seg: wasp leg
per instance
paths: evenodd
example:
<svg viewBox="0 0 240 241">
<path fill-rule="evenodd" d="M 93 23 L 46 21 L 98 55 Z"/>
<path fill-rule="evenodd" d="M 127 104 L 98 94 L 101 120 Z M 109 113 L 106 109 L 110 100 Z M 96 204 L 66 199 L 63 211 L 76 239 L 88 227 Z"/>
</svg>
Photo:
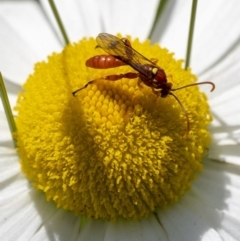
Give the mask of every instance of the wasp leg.
<svg viewBox="0 0 240 241">
<path fill-rule="evenodd" d="M 113 81 L 119 80 L 123 78 L 134 79 L 138 77 L 139 75 L 138 73 L 132 72 L 128 72 L 128 73 L 116 75 L 111 75 L 103 77 L 103 79 Z"/>
<path fill-rule="evenodd" d="M 111 75 L 105 76 L 101 78 L 96 79 L 89 81 L 86 85 L 81 88 L 78 89 L 73 92 L 72 91 L 73 96 L 75 96 L 77 92 L 78 92 L 85 88 L 89 85 L 96 83 L 98 81 L 104 80 L 115 81 L 119 80 L 123 78 L 133 79 L 138 77 L 138 73 L 130 72 L 128 72 L 128 73 L 116 75 Z"/>
<path fill-rule="evenodd" d="M 122 38 L 121 40 L 123 41 L 126 47 L 125 49 L 126 55 L 129 60 L 131 60 L 133 56 L 133 49 L 132 49 L 130 41 L 126 38 Z"/>
<path fill-rule="evenodd" d="M 153 93 L 156 95 L 157 99 L 158 99 L 158 98 L 161 94 L 161 90 L 157 90 L 153 88 L 152 89 Z"/>
<path fill-rule="evenodd" d="M 95 83 L 96 80 L 100 80 L 98 79 L 93 80 L 89 81 L 86 85 L 85 83 L 85 87 L 84 85 L 83 87 L 76 90 L 72 92 L 73 96 L 75 96 L 77 92 L 78 92 L 86 88 L 87 88 L 88 85 Z"/>
<path fill-rule="evenodd" d="M 131 43 L 130 43 L 129 39 L 125 38 L 120 39 L 124 42 L 124 44 L 130 47 L 131 47 Z"/>
<path fill-rule="evenodd" d="M 170 82 L 173 82 L 174 84 L 173 77 L 170 73 L 168 76 L 167 74 L 167 79 L 169 80 L 170 78 Z M 175 82 L 175 84 L 176 84 L 176 83 Z"/>
</svg>

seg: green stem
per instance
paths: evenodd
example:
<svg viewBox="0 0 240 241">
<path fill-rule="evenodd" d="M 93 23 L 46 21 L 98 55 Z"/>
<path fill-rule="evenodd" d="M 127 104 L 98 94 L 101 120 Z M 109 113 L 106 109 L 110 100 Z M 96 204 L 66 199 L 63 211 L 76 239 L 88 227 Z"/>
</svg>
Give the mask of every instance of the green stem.
<svg viewBox="0 0 240 241">
<path fill-rule="evenodd" d="M 69 44 L 69 40 L 64 27 L 62 23 L 61 19 L 58 13 L 57 9 L 55 5 L 54 0 L 48 0 L 51 7 L 51 8 L 56 20 L 62 34 L 65 41 L 66 45 Z"/>
<path fill-rule="evenodd" d="M 15 148 L 17 146 L 16 139 L 14 137 L 13 133 L 15 133 L 17 131 L 13 115 L 11 109 L 8 97 L 4 83 L 1 72 L 0 73 L 0 96 L 2 100 L 2 102 L 7 119 L 9 127 L 11 131 L 12 137 L 14 144 Z"/>
<path fill-rule="evenodd" d="M 197 8 L 197 0 L 193 0 L 192 3 L 191 17 L 190 21 L 189 32 L 188 38 L 187 51 L 186 56 L 185 69 L 187 69 L 190 63 L 190 59 L 192 47 L 192 43 L 194 30 L 195 20 Z"/>
<path fill-rule="evenodd" d="M 149 36 L 148 38 L 151 39 L 155 29 L 158 21 L 160 18 L 166 5 L 167 1 L 168 0 L 159 0 L 158 8 L 156 14 L 152 27 L 150 31 Z"/>
</svg>

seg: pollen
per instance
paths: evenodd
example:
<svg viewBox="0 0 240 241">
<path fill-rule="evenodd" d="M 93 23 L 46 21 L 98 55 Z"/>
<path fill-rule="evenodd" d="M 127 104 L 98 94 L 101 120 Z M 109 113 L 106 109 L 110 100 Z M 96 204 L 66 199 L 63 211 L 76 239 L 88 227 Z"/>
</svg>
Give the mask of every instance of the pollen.
<svg viewBox="0 0 240 241">
<path fill-rule="evenodd" d="M 138 84 L 138 79 L 123 79 L 116 81 L 105 80 L 100 78 L 110 75 L 117 75 L 135 71 L 129 65 L 108 69 L 93 69 L 85 66 L 85 62 L 92 56 L 106 54 L 102 49 L 96 47 L 96 40 L 91 38 L 67 45 L 61 53 L 53 53 L 47 60 L 36 64 L 33 72 L 28 78 L 23 87 L 23 92 L 19 94 L 16 109 L 17 138 L 18 148 L 22 170 L 35 187 L 45 193 L 47 200 L 55 202 L 57 207 L 73 212 L 77 215 L 83 215 L 89 218 L 112 220 L 122 217 L 126 219 L 140 219 L 146 217 L 157 208 L 165 208 L 170 204 L 177 202 L 186 191 L 190 189 L 191 183 L 203 169 L 201 160 L 208 148 L 211 139 L 207 127 L 212 119 L 206 95 L 195 86 L 174 92 L 188 113 L 190 125 L 190 130 L 187 139 L 184 135 L 186 128 L 186 118 L 180 106 L 172 95 L 164 99 L 152 92 L 150 87 Z M 172 53 L 156 44 L 152 45 L 149 40 L 142 43 L 137 39 L 130 40 L 132 47 L 149 59 L 156 58 L 160 67 L 165 71 L 169 82 L 173 83 L 174 88 L 189 84 L 195 83 L 197 79 L 190 69 L 183 70 L 183 60 L 175 60 Z M 97 81 L 78 92 L 74 98 L 72 92 L 84 86 L 90 81 L 97 79 Z"/>
</svg>

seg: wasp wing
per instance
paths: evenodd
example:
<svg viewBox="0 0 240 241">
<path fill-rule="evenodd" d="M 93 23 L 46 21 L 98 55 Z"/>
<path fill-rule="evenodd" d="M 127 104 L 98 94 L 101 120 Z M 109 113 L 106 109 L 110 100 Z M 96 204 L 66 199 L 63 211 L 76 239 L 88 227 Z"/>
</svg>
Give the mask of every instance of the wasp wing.
<svg viewBox="0 0 240 241">
<path fill-rule="evenodd" d="M 148 78 L 152 78 L 152 72 L 150 71 L 146 68 L 142 68 L 143 65 L 148 65 L 153 66 L 159 69 L 161 68 L 139 53 L 134 49 L 130 46 L 127 45 L 124 41 L 113 35 L 112 35 L 105 33 L 101 33 L 97 36 L 96 40 L 98 44 L 98 46 L 102 48 L 104 51 L 113 56 L 121 60 L 139 72 L 143 74 Z"/>
</svg>

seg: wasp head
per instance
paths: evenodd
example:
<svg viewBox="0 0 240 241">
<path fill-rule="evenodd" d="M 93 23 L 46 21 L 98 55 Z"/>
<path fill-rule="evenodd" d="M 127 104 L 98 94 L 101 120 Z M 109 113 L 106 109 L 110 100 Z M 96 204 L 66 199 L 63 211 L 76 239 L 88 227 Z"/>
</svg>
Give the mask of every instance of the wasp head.
<svg viewBox="0 0 240 241">
<path fill-rule="evenodd" d="M 172 87 L 172 83 L 166 82 L 168 83 L 166 83 L 162 85 L 162 89 L 160 93 L 161 93 L 161 97 L 164 98 L 168 96 L 171 91 Z"/>
</svg>

